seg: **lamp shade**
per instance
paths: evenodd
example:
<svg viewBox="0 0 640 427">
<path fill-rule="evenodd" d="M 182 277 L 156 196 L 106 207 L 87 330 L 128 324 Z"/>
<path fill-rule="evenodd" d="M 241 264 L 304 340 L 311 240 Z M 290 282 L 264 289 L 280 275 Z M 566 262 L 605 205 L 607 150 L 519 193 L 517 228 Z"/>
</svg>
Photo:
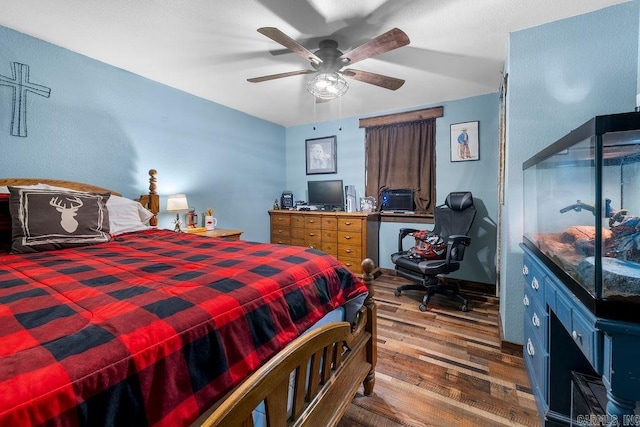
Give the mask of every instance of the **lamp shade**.
<svg viewBox="0 0 640 427">
<path fill-rule="evenodd" d="M 184 212 L 189 210 L 187 199 L 185 194 L 177 194 L 175 195 L 169 195 L 167 202 L 167 207 L 166 211 L 171 213 L 172 212 Z"/>
</svg>

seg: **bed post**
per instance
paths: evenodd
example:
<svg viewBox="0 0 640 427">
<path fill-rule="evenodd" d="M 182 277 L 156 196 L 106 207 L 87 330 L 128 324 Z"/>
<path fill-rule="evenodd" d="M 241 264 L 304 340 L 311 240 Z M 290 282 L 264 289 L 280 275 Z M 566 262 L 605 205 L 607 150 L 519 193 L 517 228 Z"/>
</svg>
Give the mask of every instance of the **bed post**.
<svg viewBox="0 0 640 427">
<path fill-rule="evenodd" d="M 156 191 L 157 188 L 156 179 L 157 172 L 154 168 L 148 171 L 150 177 L 149 180 L 149 193 L 146 195 L 141 195 L 138 201 L 146 208 L 155 215 L 149 220 L 149 224 L 155 227 L 158 223 L 157 215 L 160 209 L 159 202 L 159 196 Z"/>
<path fill-rule="evenodd" d="M 367 315 L 366 331 L 371 334 L 371 338 L 367 343 L 367 347 L 366 352 L 367 356 L 367 360 L 371 365 L 371 370 L 367 375 L 363 383 L 364 389 L 364 393 L 367 397 L 372 394 L 375 383 L 375 370 L 377 359 L 377 311 L 374 299 L 374 288 L 373 288 L 375 264 L 372 259 L 367 258 L 362 261 L 362 268 L 363 272 L 362 279 L 368 289 L 368 295 L 364 303 L 366 309 Z"/>
</svg>

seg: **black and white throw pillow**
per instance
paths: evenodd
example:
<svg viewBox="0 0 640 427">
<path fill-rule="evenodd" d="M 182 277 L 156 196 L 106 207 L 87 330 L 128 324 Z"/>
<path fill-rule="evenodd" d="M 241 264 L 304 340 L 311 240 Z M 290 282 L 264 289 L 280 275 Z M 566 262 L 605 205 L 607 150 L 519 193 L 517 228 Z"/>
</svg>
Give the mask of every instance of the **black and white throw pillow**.
<svg viewBox="0 0 640 427">
<path fill-rule="evenodd" d="M 36 252 L 89 245 L 105 242 L 110 239 L 109 230 L 109 218 L 106 203 L 111 194 L 87 193 L 46 189 L 27 189 L 9 186 L 10 196 L 9 204 L 12 222 L 12 240 L 11 253 L 18 253 Z"/>
</svg>

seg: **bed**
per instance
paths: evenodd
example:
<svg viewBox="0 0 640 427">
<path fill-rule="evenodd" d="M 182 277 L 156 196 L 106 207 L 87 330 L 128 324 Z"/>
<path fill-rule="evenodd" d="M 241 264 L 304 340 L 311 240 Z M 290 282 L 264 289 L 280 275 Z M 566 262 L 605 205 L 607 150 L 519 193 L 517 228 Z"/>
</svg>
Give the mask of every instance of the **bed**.
<svg viewBox="0 0 640 427">
<path fill-rule="evenodd" d="M 159 206 L 155 170 L 150 171 L 150 190 L 135 206 L 109 189 L 69 181 L 34 179 L 0 179 L 0 187 L 7 186 L 11 195 L 0 196 L 0 239 L 6 239 L 8 202 L 12 229 L 10 247 L 0 248 L 0 425 L 95 425 L 169 426 L 192 425 L 251 425 L 255 422 L 281 426 L 287 420 L 297 420 L 302 425 L 336 425 L 361 384 L 366 395 L 373 392 L 376 357 L 376 309 L 373 300 L 373 261 L 364 260 L 362 280 L 332 257 L 310 248 L 211 238 L 147 227 L 129 227 L 119 209 L 108 203 L 118 199 L 130 215 L 147 211 L 146 221 L 154 223 Z M 48 220 L 79 235 L 70 240 L 48 226 L 45 239 L 36 228 Z M 94 241 L 84 243 L 85 210 L 90 213 Z M 107 234 L 106 228 L 107 216 L 114 221 Z"/>
</svg>

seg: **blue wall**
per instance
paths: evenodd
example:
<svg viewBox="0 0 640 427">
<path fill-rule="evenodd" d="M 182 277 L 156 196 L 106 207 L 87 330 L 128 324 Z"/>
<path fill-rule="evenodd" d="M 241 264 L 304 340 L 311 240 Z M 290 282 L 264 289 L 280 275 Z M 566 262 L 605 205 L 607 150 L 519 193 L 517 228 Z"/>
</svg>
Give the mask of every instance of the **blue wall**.
<svg viewBox="0 0 640 427">
<path fill-rule="evenodd" d="M 30 81 L 52 88 L 49 99 L 32 94 L 28 95 L 28 137 L 10 136 L 12 89 L 0 85 L 0 177 L 50 177 L 92 183 L 118 191 L 133 199 L 148 189 L 148 169 L 158 169 L 158 191 L 161 196 L 161 209 L 166 208 L 166 194 L 186 193 L 190 204 L 201 216 L 205 208 L 215 206 L 219 228 L 243 228 L 245 240 L 269 241 L 269 221 L 266 212 L 285 185 L 285 128 L 163 85 L 0 26 L 0 74 L 11 78 L 11 62 L 19 62 L 30 65 Z M 171 227 L 174 216 L 164 213 L 160 217 L 160 227 Z"/>
<path fill-rule="evenodd" d="M 496 222 L 497 204 L 497 174 L 498 94 L 491 94 L 432 105 L 417 106 L 413 109 L 427 108 L 440 105 L 444 107 L 444 116 L 436 120 L 436 164 L 437 202 L 442 203 L 450 191 L 468 190 L 473 193 L 478 213 L 471 232 L 473 242 L 465 256 L 465 264 L 453 277 L 486 283 L 495 283 Z M 308 180 L 327 179 L 342 179 L 345 185 L 355 185 L 358 198 L 364 197 L 365 177 L 365 131 L 359 127 L 359 118 L 349 118 L 340 120 L 318 123 L 314 131 L 312 124 L 286 128 L 287 189 L 292 190 L 296 199 L 307 200 L 306 187 Z M 337 135 L 337 174 L 306 176 L 305 161 L 305 139 Z M 479 120 L 480 138 L 480 157 L 478 161 L 450 163 L 450 124 Z M 380 233 L 380 253 L 379 266 L 386 268 L 393 268 L 389 255 L 397 250 L 397 235 L 400 227 L 432 228 L 421 224 L 399 223 L 382 223 Z"/>
<path fill-rule="evenodd" d="M 506 196 L 502 215 L 503 221 L 501 246 L 503 255 L 500 267 L 501 287 L 500 300 L 504 339 L 514 342 L 523 342 L 523 303 L 522 252 L 518 245 L 522 239 L 522 206 L 523 196 L 522 163 L 540 150 L 596 115 L 633 111 L 635 104 L 635 96 L 637 91 L 639 2 L 630 2 L 587 14 L 513 33 L 509 40 L 508 74 Z"/>
</svg>

